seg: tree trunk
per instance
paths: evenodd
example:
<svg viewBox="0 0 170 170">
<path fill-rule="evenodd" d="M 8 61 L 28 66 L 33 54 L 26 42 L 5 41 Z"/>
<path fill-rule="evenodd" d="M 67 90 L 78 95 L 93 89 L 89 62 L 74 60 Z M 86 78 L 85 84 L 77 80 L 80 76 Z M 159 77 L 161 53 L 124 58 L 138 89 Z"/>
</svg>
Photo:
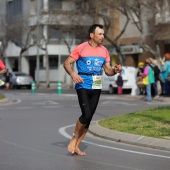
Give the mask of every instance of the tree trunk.
<svg viewBox="0 0 170 170">
<path fill-rule="evenodd" d="M 46 87 L 49 88 L 50 88 L 50 81 L 49 78 L 50 77 L 49 73 L 50 75 L 49 70 L 49 58 L 48 53 L 46 48 L 46 56 L 45 54 L 46 60 Z"/>
</svg>

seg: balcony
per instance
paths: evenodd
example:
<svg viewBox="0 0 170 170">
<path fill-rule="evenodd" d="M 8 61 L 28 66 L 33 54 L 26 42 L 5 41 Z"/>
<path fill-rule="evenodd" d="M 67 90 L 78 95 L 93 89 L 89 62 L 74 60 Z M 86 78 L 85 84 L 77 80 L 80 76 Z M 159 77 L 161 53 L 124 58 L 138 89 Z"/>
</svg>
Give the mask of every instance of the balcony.
<svg viewBox="0 0 170 170">
<path fill-rule="evenodd" d="M 48 14 L 44 15 L 37 16 L 37 15 L 34 16 L 30 16 L 29 19 L 29 26 L 36 26 L 37 24 L 42 25 L 75 25 L 88 26 L 93 24 L 93 18 L 91 16 L 87 15 L 80 16 L 74 15 L 70 16 L 70 14 L 56 14 L 58 15 L 51 14 Z"/>
</svg>

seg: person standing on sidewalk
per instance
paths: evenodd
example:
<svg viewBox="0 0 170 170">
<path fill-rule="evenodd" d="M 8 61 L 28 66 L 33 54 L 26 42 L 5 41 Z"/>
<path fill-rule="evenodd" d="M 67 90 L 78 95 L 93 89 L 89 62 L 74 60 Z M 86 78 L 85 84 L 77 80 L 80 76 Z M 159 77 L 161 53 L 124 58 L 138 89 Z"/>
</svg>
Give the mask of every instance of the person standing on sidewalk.
<svg viewBox="0 0 170 170">
<path fill-rule="evenodd" d="M 159 97 L 158 88 L 159 87 L 158 84 L 160 80 L 160 70 L 158 66 L 157 60 L 155 59 L 150 58 L 151 62 L 151 64 L 150 65 L 154 72 L 155 81 L 152 85 L 151 83 L 151 90 L 153 88 L 154 91 L 153 98 L 155 98 Z"/>
<path fill-rule="evenodd" d="M 6 71 L 5 66 L 2 60 L 0 60 L 0 75 L 4 74 Z M 4 85 L 5 84 L 0 78 L 0 86 Z"/>
<path fill-rule="evenodd" d="M 140 95 L 144 95 L 146 93 L 145 90 L 146 92 L 145 88 L 146 88 L 142 82 L 142 74 L 144 70 L 144 63 L 143 62 L 139 62 L 138 65 L 138 69 L 136 77 L 137 81 L 136 82 L 140 92 Z"/>
<path fill-rule="evenodd" d="M 155 82 L 154 73 L 154 72 L 150 65 L 151 61 L 150 58 L 146 58 L 145 60 L 145 64 L 144 71 L 142 74 L 144 84 L 146 84 L 146 97 L 145 101 L 151 101 L 152 98 L 151 93 L 151 84 Z"/>
<path fill-rule="evenodd" d="M 65 61 L 63 66 L 66 71 L 71 77 L 74 83 L 75 83 L 75 87 L 77 94 L 82 114 L 77 121 L 73 135 L 68 146 L 68 152 L 73 154 L 75 153 L 81 156 L 85 156 L 85 152 L 82 152 L 79 148 L 79 146 L 86 134 L 93 116 L 97 107 L 99 99 L 101 93 L 102 83 L 102 67 L 108 76 L 113 76 L 117 73 L 122 71 L 122 65 L 116 65 L 113 70 L 110 64 L 110 57 L 108 51 L 102 44 L 104 37 L 104 30 L 103 26 L 98 24 L 93 24 L 95 25 L 90 26 L 89 31 L 90 40 L 79 45 L 72 51 L 70 55 Z M 76 60 L 76 67 L 77 65 L 78 74 L 74 72 L 71 66 Z"/>
<path fill-rule="evenodd" d="M 118 91 L 117 95 L 118 93 L 119 95 L 123 93 L 123 87 L 122 89 L 123 83 L 122 73 L 119 73 L 118 77 L 117 78 L 117 82 L 116 80 L 118 88 L 117 91 L 118 89 L 117 93 Z"/>
<path fill-rule="evenodd" d="M 165 60 L 164 64 L 162 65 L 160 69 L 161 71 L 161 76 L 164 80 L 165 81 L 164 86 L 165 96 L 169 97 L 170 95 L 170 90 L 168 76 L 170 73 L 170 53 L 166 53 L 164 56 Z"/>
<path fill-rule="evenodd" d="M 4 74 L 6 71 L 5 66 L 2 60 L 0 60 L 0 75 Z"/>
<path fill-rule="evenodd" d="M 12 76 L 12 75 L 9 71 L 9 69 L 6 69 L 6 73 L 4 73 L 5 78 L 5 82 L 6 90 L 9 90 L 10 86 L 10 79 Z"/>
</svg>

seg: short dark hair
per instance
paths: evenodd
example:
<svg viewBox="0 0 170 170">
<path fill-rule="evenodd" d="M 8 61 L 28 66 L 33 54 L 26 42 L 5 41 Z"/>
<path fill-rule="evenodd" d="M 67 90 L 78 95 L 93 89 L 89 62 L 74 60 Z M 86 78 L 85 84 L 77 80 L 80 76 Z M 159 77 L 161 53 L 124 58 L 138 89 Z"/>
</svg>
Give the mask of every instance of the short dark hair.
<svg viewBox="0 0 170 170">
<path fill-rule="evenodd" d="M 101 29 L 103 29 L 103 25 L 99 24 L 94 24 L 90 26 L 88 32 L 90 36 L 90 33 L 94 33 L 95 29 L 98 27 Z"/>
</svg>

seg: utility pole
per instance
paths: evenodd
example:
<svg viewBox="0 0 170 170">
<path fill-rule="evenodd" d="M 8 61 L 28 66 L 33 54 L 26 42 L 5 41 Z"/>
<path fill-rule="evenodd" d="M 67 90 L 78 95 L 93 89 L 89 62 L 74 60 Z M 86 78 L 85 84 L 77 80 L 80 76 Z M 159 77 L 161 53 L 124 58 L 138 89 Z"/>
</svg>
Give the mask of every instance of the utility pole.
<svg viewBox="0 0 170 170">
<path fill-rule="evenodd" d="M 49 63 L 48 48 L 48 29 L 49 13 L 49 9 L 48 4 L 49 6 L 49 1 L 47 0 L 43 0 L 43 12 L 47 15 L 43 15 L 45 16 L 45 20 L 46 20 L 43 26 L 43 36 L 45 40 L 45 59 L 46 63 L 45 61 L 46 73 L 46 87 L 49 88 L 50 86 L 50 82 L 49 75 L 50 77 L 49 67 Z"/>
<path fill-rule="evenodd" d="M 39 77 L 40 63 L 40 53 L 39 55 L 40 51 L 39 53 L 39 47 L 38 43 L 40 42 L 40 28 L 39 23 L 40 25 L 39 20 L 39 15 L 40 17 L 39 12 L 39 1 L 37 1 L 37 36 L 38 34 L 37 43 L 37 50 L 36 65 L 36 84 L 38 89 L 39 85 Z"/>
</svg>

